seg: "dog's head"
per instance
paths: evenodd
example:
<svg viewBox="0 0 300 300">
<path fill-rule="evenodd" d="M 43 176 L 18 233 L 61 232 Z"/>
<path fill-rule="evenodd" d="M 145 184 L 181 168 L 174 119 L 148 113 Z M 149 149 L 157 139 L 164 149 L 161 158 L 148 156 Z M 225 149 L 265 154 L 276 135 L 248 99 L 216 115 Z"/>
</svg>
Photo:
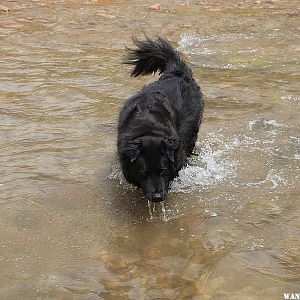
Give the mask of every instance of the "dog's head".
<svg viewBox="0 0 300 300">
<path fill-rule="evenodd" d="M 177 174 L 176 162 L 177 158 L 177 153 L 180 145 L 177 138 L 165 138 L 154 136 L 143 136 L 127 143 L 121 148 L 120 155 L 122 164 L 123 172 L 127 180 L 141 188 L 148 199 L 154 202 L 159 202 L 164 200 L 171 182 Z"/>
</svg>

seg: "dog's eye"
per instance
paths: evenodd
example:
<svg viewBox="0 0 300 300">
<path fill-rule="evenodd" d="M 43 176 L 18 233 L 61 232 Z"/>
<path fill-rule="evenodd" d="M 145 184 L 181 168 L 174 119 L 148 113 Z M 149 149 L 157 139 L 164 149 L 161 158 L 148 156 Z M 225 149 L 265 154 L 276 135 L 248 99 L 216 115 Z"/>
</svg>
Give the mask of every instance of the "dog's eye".
<svg viewBox="0 0 300 300">
<path fill-rule="evenodd" d="M 145 179 L 148 179 L 149 177 L 149 172 L 147 171 L 142 171 L 140 172 L 141 176 Z"/>
<path fill-rule="evenodd" d="M 168 174 L 167 169 L 162 169 L 160 173 L 160 174 L 162 177 L 166 177 Z"/>
</svg>

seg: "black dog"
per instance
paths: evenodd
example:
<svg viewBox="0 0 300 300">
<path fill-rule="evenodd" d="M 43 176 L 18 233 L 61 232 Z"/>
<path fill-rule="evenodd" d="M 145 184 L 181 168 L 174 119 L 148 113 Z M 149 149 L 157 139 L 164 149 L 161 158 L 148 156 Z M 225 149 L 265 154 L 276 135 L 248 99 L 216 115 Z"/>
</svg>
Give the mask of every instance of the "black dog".
<svg viewBox="0 0 300 300">
<path fill-rule="evenodd" d="M 200 88 L 193 78 L 191 70 L 180 57 L 178 52 L 167 42 L 160 37 L 155 41 L 146 38 L 145 41 L 134 40 L 137 49 L 128 49 L 128 54 L 124 62 L 134 66 L 131 76 L 136 77 L 158 72 L 162 74 L 158 80 L 145 87 L 141 91 L 126 102 L 120 113 L 118 128 L 118 151 L 123 173 L 127 181 L 142 189 L 147 198 L 155 202 L 164 200 L 172 180 L 177 176 L 180 169 L 185 165 L 187 156 L 192 155 L 203 113 L 204 102 Z"/>
</svg>

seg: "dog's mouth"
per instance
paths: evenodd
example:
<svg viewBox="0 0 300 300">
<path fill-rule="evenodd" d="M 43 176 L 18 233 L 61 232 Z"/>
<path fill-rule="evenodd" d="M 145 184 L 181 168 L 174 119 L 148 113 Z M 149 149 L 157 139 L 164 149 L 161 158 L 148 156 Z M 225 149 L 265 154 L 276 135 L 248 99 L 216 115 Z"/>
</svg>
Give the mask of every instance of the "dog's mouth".
<svg viewBox="0 0 300 300">
<path fill-rule="evenodd" d="M 151 193 L 146 194 L 147 198 L 153 202 L 160 202 L 164 201 L 166 194 L 166 193 L 162 191 L 163 192 Z"/>
</svg>

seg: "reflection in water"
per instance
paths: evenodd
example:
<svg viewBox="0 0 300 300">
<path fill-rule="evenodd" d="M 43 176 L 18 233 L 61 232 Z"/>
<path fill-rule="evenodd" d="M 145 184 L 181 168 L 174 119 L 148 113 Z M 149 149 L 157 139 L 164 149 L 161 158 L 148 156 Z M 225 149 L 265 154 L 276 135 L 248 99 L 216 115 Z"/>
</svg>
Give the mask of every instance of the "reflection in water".
<svg viewBox="0 0 300 300">
<path fill-rule="evenodd" d="M 299 176 L 300 158 L 298 52 L 298 10 L 296 1 L 230 1 L 225 4 L 221 1 L 171 1 L 161 5 L 160 10 L 149 10 L 153 2 L 127 1 L 29 1 L 6 2 L 11 11 L 1 14 L 0 43 L 0 162 L 1 188 L 0 237 L 1 299 L 180 299 L 283 299 L 283 292 L 300 292 L 299 236 L 300 228 L 299 209 Z M 144 31 L 151 35 L 158 33 L 170 40 L 189 60 L 205 95 L 205 117 L 197 144 L 197 156 L 191 157 L 187 166 L 174 181 L 164 204 L 148 204 L 141 192 L 126 183 L 121 173 L 116 154 L 116 129 L 118 112 L 125 100 L 153 78 L 131 80 L 121 61 L 125 45 L 130 45 L 130 37 Z"/>
</svg>

